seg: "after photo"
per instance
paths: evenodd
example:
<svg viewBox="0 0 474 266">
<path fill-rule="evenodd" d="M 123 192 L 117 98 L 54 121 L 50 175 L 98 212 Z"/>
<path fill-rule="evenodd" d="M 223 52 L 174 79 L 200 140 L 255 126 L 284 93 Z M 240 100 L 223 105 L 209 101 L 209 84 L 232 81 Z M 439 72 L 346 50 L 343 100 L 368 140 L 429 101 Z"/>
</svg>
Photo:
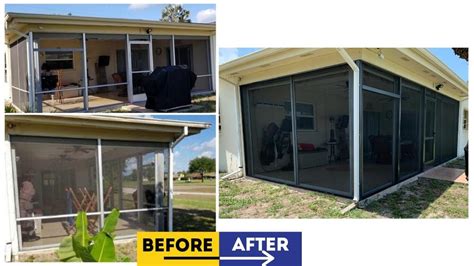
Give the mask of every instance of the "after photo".
<svg viewBox="0 0 474 266">
<path fill-rule="evenodd" d="M 468 218 L 467 156 L 468 120 L 467 49 L 440 48 L 436 49 L 410 48 L 325 48 L 231 49 L 223 48 L 220 52 L 219 84 L 220 88 L 220 120 L 219 170 L 221 174 L 220 191 L 220 218 Z"/>
</svg>

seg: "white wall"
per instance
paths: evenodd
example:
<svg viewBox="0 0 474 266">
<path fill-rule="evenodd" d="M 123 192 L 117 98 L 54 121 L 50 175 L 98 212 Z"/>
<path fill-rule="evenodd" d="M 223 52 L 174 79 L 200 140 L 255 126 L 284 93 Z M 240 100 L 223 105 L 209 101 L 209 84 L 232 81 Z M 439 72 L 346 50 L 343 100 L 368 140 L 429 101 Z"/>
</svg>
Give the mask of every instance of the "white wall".
<svg viewBox="0 0 474 266">
<path fill-rule="evenodd" d="M 468 140 L 468 130 L 463 128 L 463 126 L 464 110 L 468 110 L 468 99 L 459 102 L 459 114 L 458 135 L 458 142 L 457 155 L 459 156 L 463 156 L 464 154 L 464 148 Z"/>
<path fill-rule="evenodd" d="M 219 79 L 219 84 L 220 116 L 221 129 L 219 132 L 219 171 L 224 172 L 230 172 L 237 171 L 241 165 L 240 152 L 240 146 L 242 142 L 242 138 L 239 126 L 239 122 L 240 106 L 238 109 L 237 101 L 236 86 L 222 79 Z"/>
</svg>

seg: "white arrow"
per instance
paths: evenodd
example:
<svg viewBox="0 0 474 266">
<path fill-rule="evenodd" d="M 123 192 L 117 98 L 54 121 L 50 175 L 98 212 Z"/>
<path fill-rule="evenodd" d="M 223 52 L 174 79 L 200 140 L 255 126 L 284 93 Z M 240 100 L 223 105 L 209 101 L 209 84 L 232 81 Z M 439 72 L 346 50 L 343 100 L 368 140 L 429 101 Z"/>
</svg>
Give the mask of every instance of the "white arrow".
<svg viewBox="0 0 474 266">
<path fill-rule="evenodd" d="M 266 251 L 262 250 L 262 253 L 266 256 L 258 257 L 220 257 L 220 260 L 244 260 L 248 261 L 250 260 L 254 261 L 259 260 L 265 261 L 262 264 L 262 266 L 266 266 L 274 260 L 274 257 Z"/>
</svg>

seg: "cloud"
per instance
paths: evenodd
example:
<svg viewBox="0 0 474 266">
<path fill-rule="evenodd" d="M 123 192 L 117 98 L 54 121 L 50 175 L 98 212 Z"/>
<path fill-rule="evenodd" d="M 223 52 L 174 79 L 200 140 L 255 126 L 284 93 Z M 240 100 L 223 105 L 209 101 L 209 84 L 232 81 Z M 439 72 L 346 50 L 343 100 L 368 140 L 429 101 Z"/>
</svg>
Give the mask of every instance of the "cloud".
<svg viewBox="0 0 474 266">
<path fill-rule="evenodd" d="M 175 158 L 180 156 L 182 154 L 178 151 L 174 151 L 174 153 L 173 154 Z"/>
<path fill-rule="evenodd" d="M 196 17 L 198 23 L 208 23 L 215 22 L 216 20 L 216 10 L 214 9 L 205 9 L 207 10 L 203 10 L 199 11 Z"/>
<path fill-rule="evenodd" d="M 239 52 L 237 48 L 220 48 L 219 51 L 219 64 L 222 64 L 227 62 L 238 58 L 239 56 Z"/>
<path fill-rule="evenodd" d="M 150 7 L 150 4 L 130 4 L 128 7 L 128 9 L 133 10 L 141 10 L 146 9 Z"/>
<path fill-rule="evenodd" d="M 215 149 L 216 140 L 215 136 L 214 138 L 208 141 L 202 143 L 198 145 L 192 147 L 191 149 L 196 152 L 197 152 L 210 149 Z"/>
<path fill-rule="evenodd" d="M 214 158 L 214 153 L 211 151 L 206 151 L 202 152 L 199 156 L 200 157 L 207 157 Z"/>
</svg>

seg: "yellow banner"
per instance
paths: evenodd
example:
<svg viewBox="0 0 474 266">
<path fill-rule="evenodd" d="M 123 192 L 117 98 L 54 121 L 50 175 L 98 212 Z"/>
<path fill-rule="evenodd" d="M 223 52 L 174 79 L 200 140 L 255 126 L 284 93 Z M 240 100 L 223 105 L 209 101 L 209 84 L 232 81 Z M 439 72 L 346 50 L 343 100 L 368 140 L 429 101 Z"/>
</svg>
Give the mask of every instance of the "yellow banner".
<svg viewBox="0 0 474 266">
<path fill-rule="evenodd" d="M 219 232 L 137 232 L 137 266 L 219 266 Z"/>
</svg>

